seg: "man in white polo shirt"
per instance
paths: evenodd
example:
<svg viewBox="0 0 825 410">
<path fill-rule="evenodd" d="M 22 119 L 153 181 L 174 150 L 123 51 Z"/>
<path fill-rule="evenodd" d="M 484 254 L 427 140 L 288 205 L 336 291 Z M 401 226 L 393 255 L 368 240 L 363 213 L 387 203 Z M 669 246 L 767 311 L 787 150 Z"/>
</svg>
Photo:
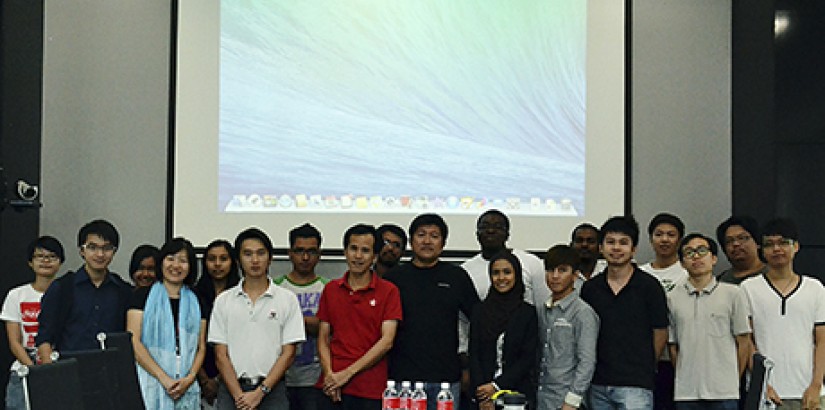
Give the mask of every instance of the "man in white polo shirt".
<svg viewBox="0 0 825 410">
<path fill-rule="evenodd" d="M 215 301 L 210 323 L 208 340 L 215 345 L 216 362 L 222 379 L 217 398 L 217 409 L 268 409 L 287 410 L 289 406 L 283 381 L 284 374 L 294 360 L 297 344 L 305 340 L 303 317 L 298 300 L 295 294 L 272 283 L 267 275 L 273 249 L 271 241 L 265 233 L 256 228 L 249 228 L 238 235 L 235 241 L 236 255 L 244 277 L 238 285 L 220 294 Z"/>
<path fill-rule="evenodd" d="M 823 397 L 823 377 L 825 373 L 825 287 L 816 279 L 799 275 L 793 271 L 793 260 L 799 249 L 797 229 L 794 223 L 787 219 L 774 219 L 766 224 L 762 232 L 762 252 L 769 268 L 766 274 L 747 278 L 741 285 L 749 300 L 756 350 L 775 363 L 767 391 L 768 398 L 780 407 L 811 410 L 825 408 Z"/>
<path fill-rule="evenodd" d="M 740 377 L 747 363 L 750 350 L 750 332 L 748 303 L 743 291 L 736 285 L 718 282 L 713 274 L 713 267 L 717 261 L 718 245 L 710 238 L 698 233 L 691 233 L 683 239 L 677 250 L 679 259 L 688 272 L 689 277 L 666 294 L 670 318 L 669 338 L 671 358 L 675 369 L 675 408 L 679 410 L 702 409 L 736 410 L 738 406 Z"/>
</svg>

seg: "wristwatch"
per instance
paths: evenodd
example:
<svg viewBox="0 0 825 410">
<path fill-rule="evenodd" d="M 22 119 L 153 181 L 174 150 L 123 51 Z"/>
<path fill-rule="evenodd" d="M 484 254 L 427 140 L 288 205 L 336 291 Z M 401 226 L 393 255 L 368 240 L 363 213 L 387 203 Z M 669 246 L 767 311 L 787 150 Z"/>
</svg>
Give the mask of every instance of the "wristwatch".
<svg viewBox="0 0 825 410">
<path fill-rule="evenodd" d="M 260 387 L 261 391 L 265 394 L 263 395 L 269 395 L 267 394 L 271 393 L 271 389 L 264 384 L 262 383 L 261 382 Z"/>
</svg>

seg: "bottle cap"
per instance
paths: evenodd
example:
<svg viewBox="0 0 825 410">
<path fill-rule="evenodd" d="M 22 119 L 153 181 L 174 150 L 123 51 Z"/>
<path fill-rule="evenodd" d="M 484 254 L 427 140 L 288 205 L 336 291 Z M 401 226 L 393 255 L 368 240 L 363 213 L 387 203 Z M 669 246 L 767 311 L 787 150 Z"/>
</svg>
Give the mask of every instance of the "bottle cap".
<svg viewBox="0 0 825 410">
<path fill-rule="evenodd" d="M 415 388 L 418 389 L 423 389 L 424 385 L 424 383 L 422 382 L 415 382 Z"/>
<path fill-rule="evenodd" d="M 387 383 L 387 387 L 395 387 L 395 381 L 393 380 L 388 380 Z"/>
<path fill-rule="evenodd" d="M 409 381 L 402 381 L 402 387 L 407 387 L 407 388 L 411 386 L 411 382 Z"/>
<path fill-rule="evenodd" d="M 442 382 L 441 385 L 441 389 L 449 389 L 450 387 L 450 383 L 448 382 Z"/>
</svg>

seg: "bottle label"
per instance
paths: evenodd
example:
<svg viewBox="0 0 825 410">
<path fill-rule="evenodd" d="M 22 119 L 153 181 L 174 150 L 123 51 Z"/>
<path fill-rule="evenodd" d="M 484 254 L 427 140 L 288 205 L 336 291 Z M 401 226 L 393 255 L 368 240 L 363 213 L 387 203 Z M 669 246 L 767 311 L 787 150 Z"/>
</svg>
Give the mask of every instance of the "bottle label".
<svg viewBox="0 0 825 410">
<path fill-rule="evenodd" d="M 388 398 L 386 397 L 382 399 L 382 409 L 396 409 L 400 408 L 400 402 L 399 398 L 395 397 L 390 397 Z"/>
<path fill-rule="evenodd" d="M 451 400 L 446 400 L 442 401 L 438 401 L 437 405 L 437 409 L 440 410 L 453 410 L 454 404 L 455 403 Z"/>
<path fill-rule="evenodd" d="M 412 400 L 411 401 L 411 410 L 426 410 L 427 408 L 427 400 L 425 399 L 414 399 Z"/>
<path fill-rule="evenodd" d="M 412 401 L 410 397 L 400 398 L 400 408 L 404 410 L 410 410 L 412 405 Z"/>
</svg>

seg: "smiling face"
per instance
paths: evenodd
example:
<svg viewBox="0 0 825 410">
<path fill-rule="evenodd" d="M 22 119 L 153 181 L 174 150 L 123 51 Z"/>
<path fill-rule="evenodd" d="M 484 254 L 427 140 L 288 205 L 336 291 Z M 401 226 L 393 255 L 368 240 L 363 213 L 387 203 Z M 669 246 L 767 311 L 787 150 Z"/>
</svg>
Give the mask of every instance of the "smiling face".
<svg viewBox="0 0 825 410">
<path fill-rule="evenodd" d="M 625 266 L 630 263 L 635 253 L 636 249 L 630 236 L 626 234 L 617 232 L 607 232 L 600 247 L 601 252 L 609 266 Z"/>
<path fill-rule="evenodd" d="M 713 273 L 713 268 L 717 261 L 717 257 L 710 252 L 710 246 L 706 240 L 702 238 L 693 238 L 682 247 L 682 265 L 688 272 L 691 277 L 697 277 Z"/>
<path fill-rule="evenodd" d="M 231 260 L 231 256 L 228 250 L 223 246 L 216 246 L 209 249 L 206 255 L 206 268 L 207 272 L 213 280 L 223 280 L 228 276 L 232 265 Z"/>
<path fill-rule="evenodd" d="M 437 261 L 443 250 L 444 244 L 444 239 L 439 227 L 435 225 L 423 225 L 414 232 L 411 239 L 411 244 L 414 256 L 414 261 L 424 266 L 434 265 Z"/>
<path fill-rule="evenodd" d="M 374 245 L 375 237 L 371 234 L 354 234 L 350 236 L 348 244 L 345 250 L 345 257 L 350 275 L 360 276 L 369 272 L 375 260 L 376 256 L 374 249 Z"/>
<path fill-rule="evenodd" d="M 181 250 L 173 254 L 166 255 L 162 260 L 161 265 L 161 270 L 164 283 L 175 285 L 182 285 L 189 273 L 190 268 L 188 255 L 186 249 L 181 249 Z"/>
<path fill-rule="evenodd" d="M 564 297 L 573 291 L 576 275 L 572 266 L 564 264 L 557 266 L 551 270 L 546 270 L 546 282 L 548 287 L 551 291 L 554 300 L 558 300 Z"/>
<path fill-rule="evenodd" d="M 507 221 L 501 215 L 493 213 L 489 213 L 478 221 L 476 236 L 481 248 L 490 251 L 497 251 L 504 248 L 509 235 L 507 228 Z"/>
<path fill-rule="evenodd" d="M 105 240 L 100 236 L 95 234 L 89 234 L 86 239 L 80 250 L 80 254 L 89 270 L 96 272 L 102 273 L 107 271 L 109 266 L 112 261 L 116 249 L 109 241 Z"/>
<path fill-rule="evenodd" d="M 494 289 L 499 293 L 506 293 L 513 289 L 516 281 L 515 270 L 512 264 L 507 259 L 497 259 L 492 264 L 490 270 L 491 270 L 490 275 L 491 283 Z"/>
<path fill-rule="evenodd" d="M 380 262 L 387 266 L 394 266 L 398 264 L 403 252 L 402 246 L 403 240 L 401 237 L 390 231 L 384 231 L 382 237 L 384 244 L 378 256 Z"/>
<path fill-rule="evenodd" d="M 155 261 L 153 257 L 146 257 L 141 260 L 137 270 L 135 270 L 133 279 L 137 287 L 147 287 L 152 285 L 156 281 L 155 266 Z"/>
<path fill-rule="evenodd" d="M 668 223 L 661 223 L 655 227 L 650 238 L 651 245 L 657 256 L 665 259 L 675 257 L 680 238 L 678 229 L 674 226 Z"/>
<path fill-rule="evenodd" d="M 35 248 L 32 258 L 29 262 L 29 265 L 32 270 L 37 276 L 50 277 L 54 277 L 61 265 L 60 259 L 54 252 L 41 248 Z"/>
</svg>

